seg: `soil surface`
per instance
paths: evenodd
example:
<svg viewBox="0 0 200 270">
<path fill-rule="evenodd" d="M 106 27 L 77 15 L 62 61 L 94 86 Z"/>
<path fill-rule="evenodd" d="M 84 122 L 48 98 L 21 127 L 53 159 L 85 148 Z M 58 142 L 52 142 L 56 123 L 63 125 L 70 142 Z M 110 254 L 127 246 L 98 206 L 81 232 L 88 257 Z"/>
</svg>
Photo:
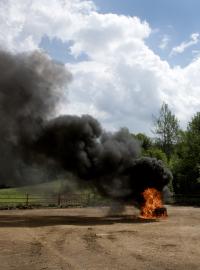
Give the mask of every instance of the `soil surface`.
<svg viewBox="0 0 200 270">
<path fill-rule="evenodd" d="M 0 211 L 0 269 L 5 270 L 40 270 L 44 269 L 53 270 L 80 270 L 141 270 L 145 269 L 152 270 L 187 270 L 200 270 L 200 208 L 190 207 L 179 207 L 167 206 L 169 217 L 160 221 L 152 220 L 143 220 L 138 217 L 138 210 L 128 207 L 124 213 L 113 216 L 108 215 L 108 208 L 57 209 L 11 210 Z"/>
</svg>

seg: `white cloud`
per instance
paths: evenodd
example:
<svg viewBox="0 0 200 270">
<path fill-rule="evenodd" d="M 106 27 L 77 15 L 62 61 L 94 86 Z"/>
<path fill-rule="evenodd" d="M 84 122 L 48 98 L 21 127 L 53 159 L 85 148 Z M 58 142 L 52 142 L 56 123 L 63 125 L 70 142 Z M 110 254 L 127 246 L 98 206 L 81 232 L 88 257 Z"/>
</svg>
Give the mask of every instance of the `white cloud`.
<svg viewBox="0 0 200 270">
<path fill-rule="evenodd" d="M 109 56 L 117 47 L 122 45 L 124 43 L 121 41 L 130 42 L 139 41 L 149 36 L 151 31 L 149 25 L 145 22 L 141 23 L 141 22 L 137 17 L 133 17 L 121 16 L 113 14 L 100 14 L 96 12 L 92 12 L 89 16 L 86 16 L 84 22 L 84 26 L 79 28 L 76 32 L 73 37 L 75 42 L 71 49 L 72 54 L 76 56 L 82 52 L 86 52 L 91 57 L 101 57 L 105 55 L 105 52 Z"/>
<path fill-rule="evenodd" d="M 6 0 L 0 0 L 0 41 L 1 47 L 8 49 L 8 50 L 17 52 L 22 51 L 28 51 L 38 47 L 42 37 L 46 35 L 50 38 L 57 37 L 64 41 L 66 40 L 70 40 L 73 34 L 79 30 L 79 28 L 84 26 L 85 18 L 95 11 L 95 6 L 92 1 L 68 0 L 22 0 L 18 1 Z"/>
<path fill-rule="evenodd" d="M 186 49 L 198 43 L 199 41 L 199 33 L 193 33 L 192 35 L 191 33 L 190 39 L 189 41 L 185 41 L 180 44 L 180 45 L 173 48 L 172 49 L 170 55 L 172 56 L 174 55 L 183 53 Z"/>
<path fill-rule="evenodd" d="M 72 44 L 70 48 L 71 54 L 76 57 L 83 53 L 88 56 L 88 60 L 65 65 L 72 71 L 74 79 L 71 85 L 68 99 L 70 104 L 62 103 L 59 108 L 59 113 L 65 113 L 76 114 L 89 113 L 98 118 L 105 127 L 113 130 L 126 125 L 134 132 L 142 131 L 150 133 L 152 122 L 152 115 L 157 113 L 163 101 L 168 103 L 184 125 L 200 107 L 200 80 L 198 75 L 200 67 L 199 57 L 184 68 L 179 67 L 171 68 L 168 62 L 161 60 L 146 44 L 146 40 L 152 32 L 149 24 L 136 17 L 121 16 L 114 14 L 102 14 L 97 11 L 92 1 L 80 0 L 23 0 L 19 1 L 3 0 L 0 4 L 0 46 L 16 52 L 21 51 L 32 50 L 38 47 L 44 34 L 50 38 L 56 37 L 65 42 L 70 40 Z M 198 41 L 199 37 L 197 33 L 191 36 L 190 44 Z M 163 38 L 163 48 L 167 45 Z"/>
<path fill-rule="evenodd" d="M 169 43 L 170 39 L 168 35 L 164 35 L 159 45 L 159 48 L 163 50 L 166 49 Z"/>
</svg>

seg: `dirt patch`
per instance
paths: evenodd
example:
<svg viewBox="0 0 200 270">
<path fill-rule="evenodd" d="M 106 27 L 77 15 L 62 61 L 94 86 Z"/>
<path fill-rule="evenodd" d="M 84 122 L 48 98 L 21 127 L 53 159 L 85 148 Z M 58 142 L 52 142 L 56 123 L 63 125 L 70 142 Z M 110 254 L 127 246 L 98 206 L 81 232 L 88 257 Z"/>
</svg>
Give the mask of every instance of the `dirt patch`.
<svg viewBox="0 0 200 270">
<path fill-rule="evenodd" d="M 169 270 L 195 270 L 199 269 L 200 261 L 200 208 L 188 207 L 168 207 L 169 218 L 160 221 L 142 220 L 138 217 L 138 210 L 129 207 L 124 214 L 112 216 L 107 216 L 108 208 L 54 209 L 16 210 L 0 211 L 0 261 L 1 269 L 8 270 L 38 270 L 42 269 L 57 270 L 75 269 L 87 270 L 110 269 L 129 270 L 139 269 L 158 270 L 162 269 Z"/>
</svg>

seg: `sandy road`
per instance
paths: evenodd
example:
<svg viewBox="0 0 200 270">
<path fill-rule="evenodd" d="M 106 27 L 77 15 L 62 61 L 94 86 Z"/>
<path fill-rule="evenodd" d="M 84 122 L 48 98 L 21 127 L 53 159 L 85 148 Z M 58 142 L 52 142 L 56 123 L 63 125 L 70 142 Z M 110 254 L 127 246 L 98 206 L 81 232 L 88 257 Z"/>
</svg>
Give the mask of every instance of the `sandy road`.
<svg viewBox="0 0 200 270">
<path fill-rule="evenodd" d="M 72 270 L 76 269 L 89 270 L 100 270 L 112 269 L 127 270 L 142 269 L 155 270 L 159 269 L 172 270 L 200 270 L 200 208 L 188 207 L 168 207 L 169 218 L 160 222 L 148 221 L 144 222 L 137 218 L 138 211 L 130 208 L 122 215 L 111 217 L 106 216 L 107 209 L 90 208 L 78 209 L 52 209 L 20 210 L 0 211 L 0 269 L 5 270 L 37 270 L 43 269 L 56 270 L 66 269 Z"/>
</svg>

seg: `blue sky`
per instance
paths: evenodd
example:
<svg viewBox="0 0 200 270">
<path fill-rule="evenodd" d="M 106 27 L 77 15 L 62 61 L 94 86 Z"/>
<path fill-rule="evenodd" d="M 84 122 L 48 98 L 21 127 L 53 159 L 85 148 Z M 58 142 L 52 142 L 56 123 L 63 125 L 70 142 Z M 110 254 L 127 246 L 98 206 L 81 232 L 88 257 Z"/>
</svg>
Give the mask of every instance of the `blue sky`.
<svg viewBox="0 0 200 270">
<path fill-rule="evenodd" d="M 73 63 L 88 59 L 87 58 L 87 56 L 83 54 L 82 54 L 76 58 L 71 55 L 70 52 L 70 47 L 72 44 L 72 42 L 64 42 L 60 39 L 56 38 L 51 39 L 47 36 L 43 36 L 39 45 L 40 47 L 41 48 L 45 50 L 53 59 L 63 64 L 68 62 Z"/>
<path fill-rule="evenodd" d="M 184 129 L 193 115 L 200 110 L 200 78 L 199 74 L 200 66 L 200 0 L 192 0 L 102 0 L 23 0 L 19 1 L 7 0 L 0 0 L 0 48 L 14 53 L 31 52 L 38 50 L 46 53 L 53 59 L 64 64 L 73 77 L 71 84 L 63 91 L 63 97 L 57 109 L 57 114 L 89 114 L 97 118 L 105 128 L 112 131 L 125 126 L 135 133 L 140 132 L 145 132 L 150 135 L 152 128 L 152 115 L 157 115 L 163 102 L 167 103 L 174 114 L 178 117 L 181 125 Z"/>
<path fill-rule="evenodd" d="M 110 1 L 102 0 L 93 0 L 99 8 L 101 12 L 107 13 L 110 12 L 119 14 L 123 14 L 131 16 L 137 16 L 150 22 L 155 27 L 158 25 L 166 27 L 169 23 L 170 24 L 174 25 L 177 29 L 179 31 L 186 28 L 182 25 L 187 21 L 185 20 L 191 20 L 187 27 L 189 31 L 193 28 L 190 27 L 198 27 L 198 21 L 200 2 L 197 0 L 189 0 L 191 1 L 185 0 L 123 0 L 125 1 L 117 0 L 108 0 Z"/>
<path fill-rule="evenodd" d="M 199 28 L 200 18 L 199 19 L 200 1 L 198 0 L 140 0 L 123 0 L 125 1 L 117 0 L 108 0 L 110 1 L 102 0 L 95 0 L 95 2 L 100 11 L 106 13 L 110 12 L 119 14 L 123 14 L 131 16 L 137 16 L 144 20 L 149 22 L 153 28 L 158 28 L 164 31 L 166 31 L 170 25 L 174 28 L 174 33 L 176 33 L 176 36 L 174 36 L 175 41 L 179 42 L 183 39 L 186 39 L 191 32 L 198 32 Z"/>
</svg>

